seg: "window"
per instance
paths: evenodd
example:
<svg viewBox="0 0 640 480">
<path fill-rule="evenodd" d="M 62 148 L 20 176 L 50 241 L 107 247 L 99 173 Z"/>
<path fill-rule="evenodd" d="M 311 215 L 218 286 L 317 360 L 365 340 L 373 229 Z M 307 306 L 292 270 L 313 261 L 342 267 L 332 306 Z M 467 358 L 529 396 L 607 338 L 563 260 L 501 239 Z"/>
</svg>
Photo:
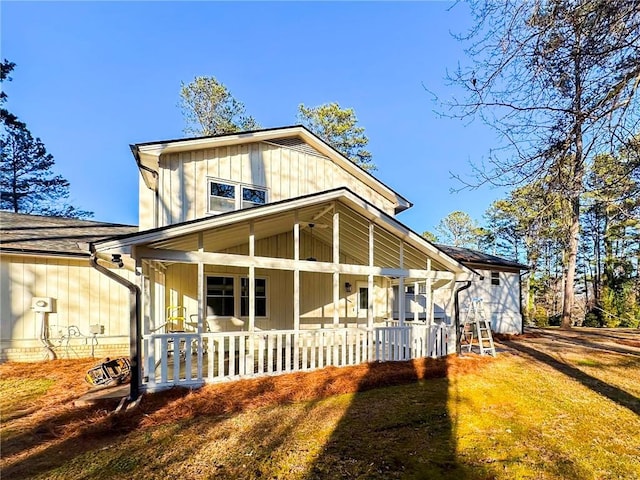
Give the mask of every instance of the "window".
<svg viewBox="0 0 640 480">
<path fill-rule="evenodd" d="M 248 208 L 267 203 L 266 202 L 266 191 L 253 188 L 242 187 L 242 208 Z"/>
<path fill-rule="evenodd" d="M 359 290 L 359 309 L 360 311 L 369 309 L 368 298 L 368 287 L 360 287 Z"/>
<path fill-rule="evenodd" d="M 499 286 L 500 285 L 500 281 L 499 272 L 491 272 L 491 285 L 495 286 Z"/>
<path fill-rule="evenodd" d="M 266 283 L 266 279 L 262 278 L 255 278 L 255 300 L 254 311 L 256 317 L 267 317 L 267 302 Z M 244 276 L 241 280 L 241 316 L 245 317 L 249 315 L 249 279 Z"/>
<path fill-rule="evenodd" d="M 235 186 L 227 184 L 215 182 L 210 182 L 209 211 L 224 212 L 235 210 L 236 201 Z"/>
<path fill-rule="evenodd" d="M 206 276 L 206 312 L 207 316 L 225 317 L 249 317 L 249 279 L 246 277 L 230 276 Z M 267 296 L 267 278 L 255 278 L 255 308 L 254 312 L 256 317 L 267 317 L 268 313 Z"/>
<path fill-rule="evenodd" d="M 207 307 L 207 315 L 216 316 L 234 316 L 235 312 L 234 303 L 234 277 L 220 277 L 212 276 L 207 278 L 207 293 L 206 297 Z"/>
<path fill-rule="evenodd" d="M 253 186 L 209 179 L 208 182 L 208 195 L 209 199 L 208 210 L 211 213 L 222 213 L 240 209 L 249 208 L 267 203 L 267 190 L 262 188 Z"/>
</svg>

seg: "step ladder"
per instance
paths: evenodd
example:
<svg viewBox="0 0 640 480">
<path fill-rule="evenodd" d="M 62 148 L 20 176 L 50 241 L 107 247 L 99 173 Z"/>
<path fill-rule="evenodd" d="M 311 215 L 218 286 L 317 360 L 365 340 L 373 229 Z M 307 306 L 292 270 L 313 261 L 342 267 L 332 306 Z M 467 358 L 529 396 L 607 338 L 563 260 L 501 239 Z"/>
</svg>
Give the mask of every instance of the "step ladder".
<svg viewBox="0 0 640 480">
<path fill-rule="evenodd" d="M 495 357 L 496 353 L 492 335 L 490 323 L 485 316 L 484 307 L 482 298 L 473 298 L 467 305 L 467 309 L 461 329 L 461 349 L 465 349 L 471 353 L 476 346 L 480 355 L 491 355 Z"/>
</svg>

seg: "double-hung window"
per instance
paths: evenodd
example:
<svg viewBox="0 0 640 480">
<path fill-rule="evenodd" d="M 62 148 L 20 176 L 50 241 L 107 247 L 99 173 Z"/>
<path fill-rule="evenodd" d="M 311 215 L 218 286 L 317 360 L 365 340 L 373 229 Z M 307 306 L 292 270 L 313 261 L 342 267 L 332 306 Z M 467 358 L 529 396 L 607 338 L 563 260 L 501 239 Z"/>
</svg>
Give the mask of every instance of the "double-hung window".
<svg viewBox="0 0 640 480">
<path fill-rule="evenodd" d="M 242 208 L 249 208 L 266 203 L 266 191 L 262 189 L 246 187 L 242 185 Z"/>
<path fill-rule="evenodd" d="M 224 212 L 236 210 L 236 187 L 235 185 L 212 181 L 209 184 L 209 211 L 216 212 Z"/>
<path fill-rule="evenodd" d="M 211 213 L 222 213 L 241 209 L 248 208 L 267 203 L 267 190 L 263 188 L 255 186 L 214 179 L 209 179 L 208 184 L 208 211 Z"/>
<path fill-rule="evenodd" d="M 495 286 L 499 286 L 500 284 L 500 277 L 499 272 L 491 272 L 491 285 Z"/>
</svg>

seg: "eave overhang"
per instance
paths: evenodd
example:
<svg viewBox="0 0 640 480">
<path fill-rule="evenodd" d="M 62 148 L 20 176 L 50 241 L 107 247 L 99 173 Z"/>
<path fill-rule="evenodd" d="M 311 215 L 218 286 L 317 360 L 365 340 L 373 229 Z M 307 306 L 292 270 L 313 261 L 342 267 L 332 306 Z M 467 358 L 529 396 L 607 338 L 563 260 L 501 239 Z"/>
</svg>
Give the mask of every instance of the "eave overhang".
<svg viewBox="0 0 640 480">
<path fill-rule="evenodd" d="M 346 188 L 341 188 L 251 208 L 140 232 L 92 243 L 96 252 L 108 252 L 129 254 L 138 246 L 146 246 L 188 235 L 222 227 L 230 227 L 245 222 L 256 221 L 268 216 L 282 214 L 298 209 L 330 202 L 340 202 L 374 224 L 390 232 L 396 237 L 413 246 L 461 278 L 474 277 L 478 274 L 457 261 L 430 243 L 421 236 L 394 218 Z"/>
<path fill-rule="evenodd" d="M 285 138 L 298 137 L 304 141 L 352 175 L 382 195 L 394 204 L 396 214 L 410 208 L 413 204 L 408 200 L 363 169 L 352 162 L 339 152 L 303 126 L 286 127 L 212 136 L 142 143 L 130 145 L 132 152 L 147 187 L 156 191 L 160 158 L 161 155 L 247 143 L 266 141 Z"/>
</svg>

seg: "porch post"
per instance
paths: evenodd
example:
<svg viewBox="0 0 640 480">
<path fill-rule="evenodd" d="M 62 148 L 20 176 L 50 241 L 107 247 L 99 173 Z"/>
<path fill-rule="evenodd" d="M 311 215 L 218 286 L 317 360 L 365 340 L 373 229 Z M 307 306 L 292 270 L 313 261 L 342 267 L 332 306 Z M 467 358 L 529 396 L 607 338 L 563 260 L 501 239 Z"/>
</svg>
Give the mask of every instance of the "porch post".
<svg viewBox="0 0 640 480">
<path fill-rule="evenodd" d="M 415 280 L 414 285 L 414 314 L 413 318 L 414 322 L 418 322 L 419 318 L 419 282 Z"/>
<path fill-rule="evenodd" d="M 254 224 L 252 221 L 249 225 L 249 257 L 252 262 L 249 267 L 248 277 L 249 289 L 249 306 L 248 304 L 249 312 L 249 323 L 248 327 L 249 331 L 253 333 L 255 330 L 255 265 L 252 263 L 255 256 L 255 243 Z"/>
<path fill-rule="evenodd" d="M 204 339 L 201 337 L 204 330 L 204 264 L 202 261 L 198 261 L 197 268 L 197 273 L 198 277 L 197 282 L 197 304 L 198 308 L 197 313 L 197 332 L 199 336 L 197 344 L 197 377 L 201 382 L 203 379 L 203 356 L 205 347 L 204 344 Z M 204 252 L 203 237 L 203 233 L 199 231 L 198 238 L 198 252 Z"/>
<path fill-rule="evenodd" d="M 164 269 L 160 272 L 156 272 L 161 275 L 160 281 L 157 285 L 158 299 L 158 311 L 160 318 L 160 324 L 154 328 L 158 328 L 161 324 L 162 326 L 166 321 L 166 272 Z M 159 333 L 167 333 L 163 331 Z M 163 329 L 166 330 L 166 325 Z"/>
<path fill-rule="evenodd" d="M 399 296 L 398 302 L 399 314 L 399 325 L 404 327 L 405 316 L 406 298 L 404 284 L 404 277 L 400 275 L 399 280 L 398 290 Z M 400 269 L 404 269 L 404 243 L 401 239 L 399 250 L 399 257 Z"/>
<path fill-rule="evenodd" d="M 152 270 L 149 261 L 142 261 L 142 290 L 141 294 L 142 300 L 142 335 L 148 335 L 150 331 L 150 326 L 153 302 L 152 291 L 151 274 Z"/>
<path fill-rule="evenodd" d="M 339 293 L 340 295 L 339 284 L 340 280 L 337 268 L 340 262 L 339 255 L 339 213 L 334 202 L 333 225 L 333 262 L 336 269 L 333 273 L 333 303 L 334 307 L 333 318 L 334 329 L 338 327 L 340 318 L 339 315 Z"/>
<path fill-rule="evenodd" d="M 197 303 L 198 307 L 197 318 L 197 333 L 202 334 L 204 330 L 204 263 L 200 260 L 197 266 L 198 270 L 197 275 L 198 275 L 197 284 Z M 203 235 L 201 231 L 198 235 L 198 252 L 204 252 L 203 241 Z"/>
<path fill-rule="evenodd" d="M 374 314 L 373 310 L 374 306 L 374 278 L 373 274 L 368 274 L 368 299 L 367 322 L 367 328 L 372 330 L 374 321 Z M 374 224 L 370 222 L 369 225 L 369 266 L 374 267 Z"/>
<path fill-rule="evenodd" d="M 298 210 L 296 210 L 294 220 L 294 260 L 296 263 L 296 267 L 293 272 L 293 309 L 294 343 L 294 370 L 299 369 L 299 361 L 300 339 L 299 333 L 300 325 L 300 271 L 297 263 L 300 259 L 300 228 L 298 214 Z M 302 368 L 306 368 L 305 364 Z"/>
<path fill-rule="evenodd" d="M 425 317 L 425 321 L 427 325 L 432 325 L 433 321 L 433 302 L 432 279 L 428 278 L 425 283 L 426 286 L 425 291 L 425 310 L 426 314 Z M 430 274 L 431 270 L 431 259 L 427 259 L 427 270 Z"/>
<path fill-rule="evenodd" d="M 300 272 L 299 268 L 295 268 L 293 272 L 293 316 L 294 330 L 298 331 L 300 327 Z M 296 262 L 300 260 L 300 226 L 298 216 L 298 210 L 295 211 L 294 236 L 294 259 Z"/>
</svg>

